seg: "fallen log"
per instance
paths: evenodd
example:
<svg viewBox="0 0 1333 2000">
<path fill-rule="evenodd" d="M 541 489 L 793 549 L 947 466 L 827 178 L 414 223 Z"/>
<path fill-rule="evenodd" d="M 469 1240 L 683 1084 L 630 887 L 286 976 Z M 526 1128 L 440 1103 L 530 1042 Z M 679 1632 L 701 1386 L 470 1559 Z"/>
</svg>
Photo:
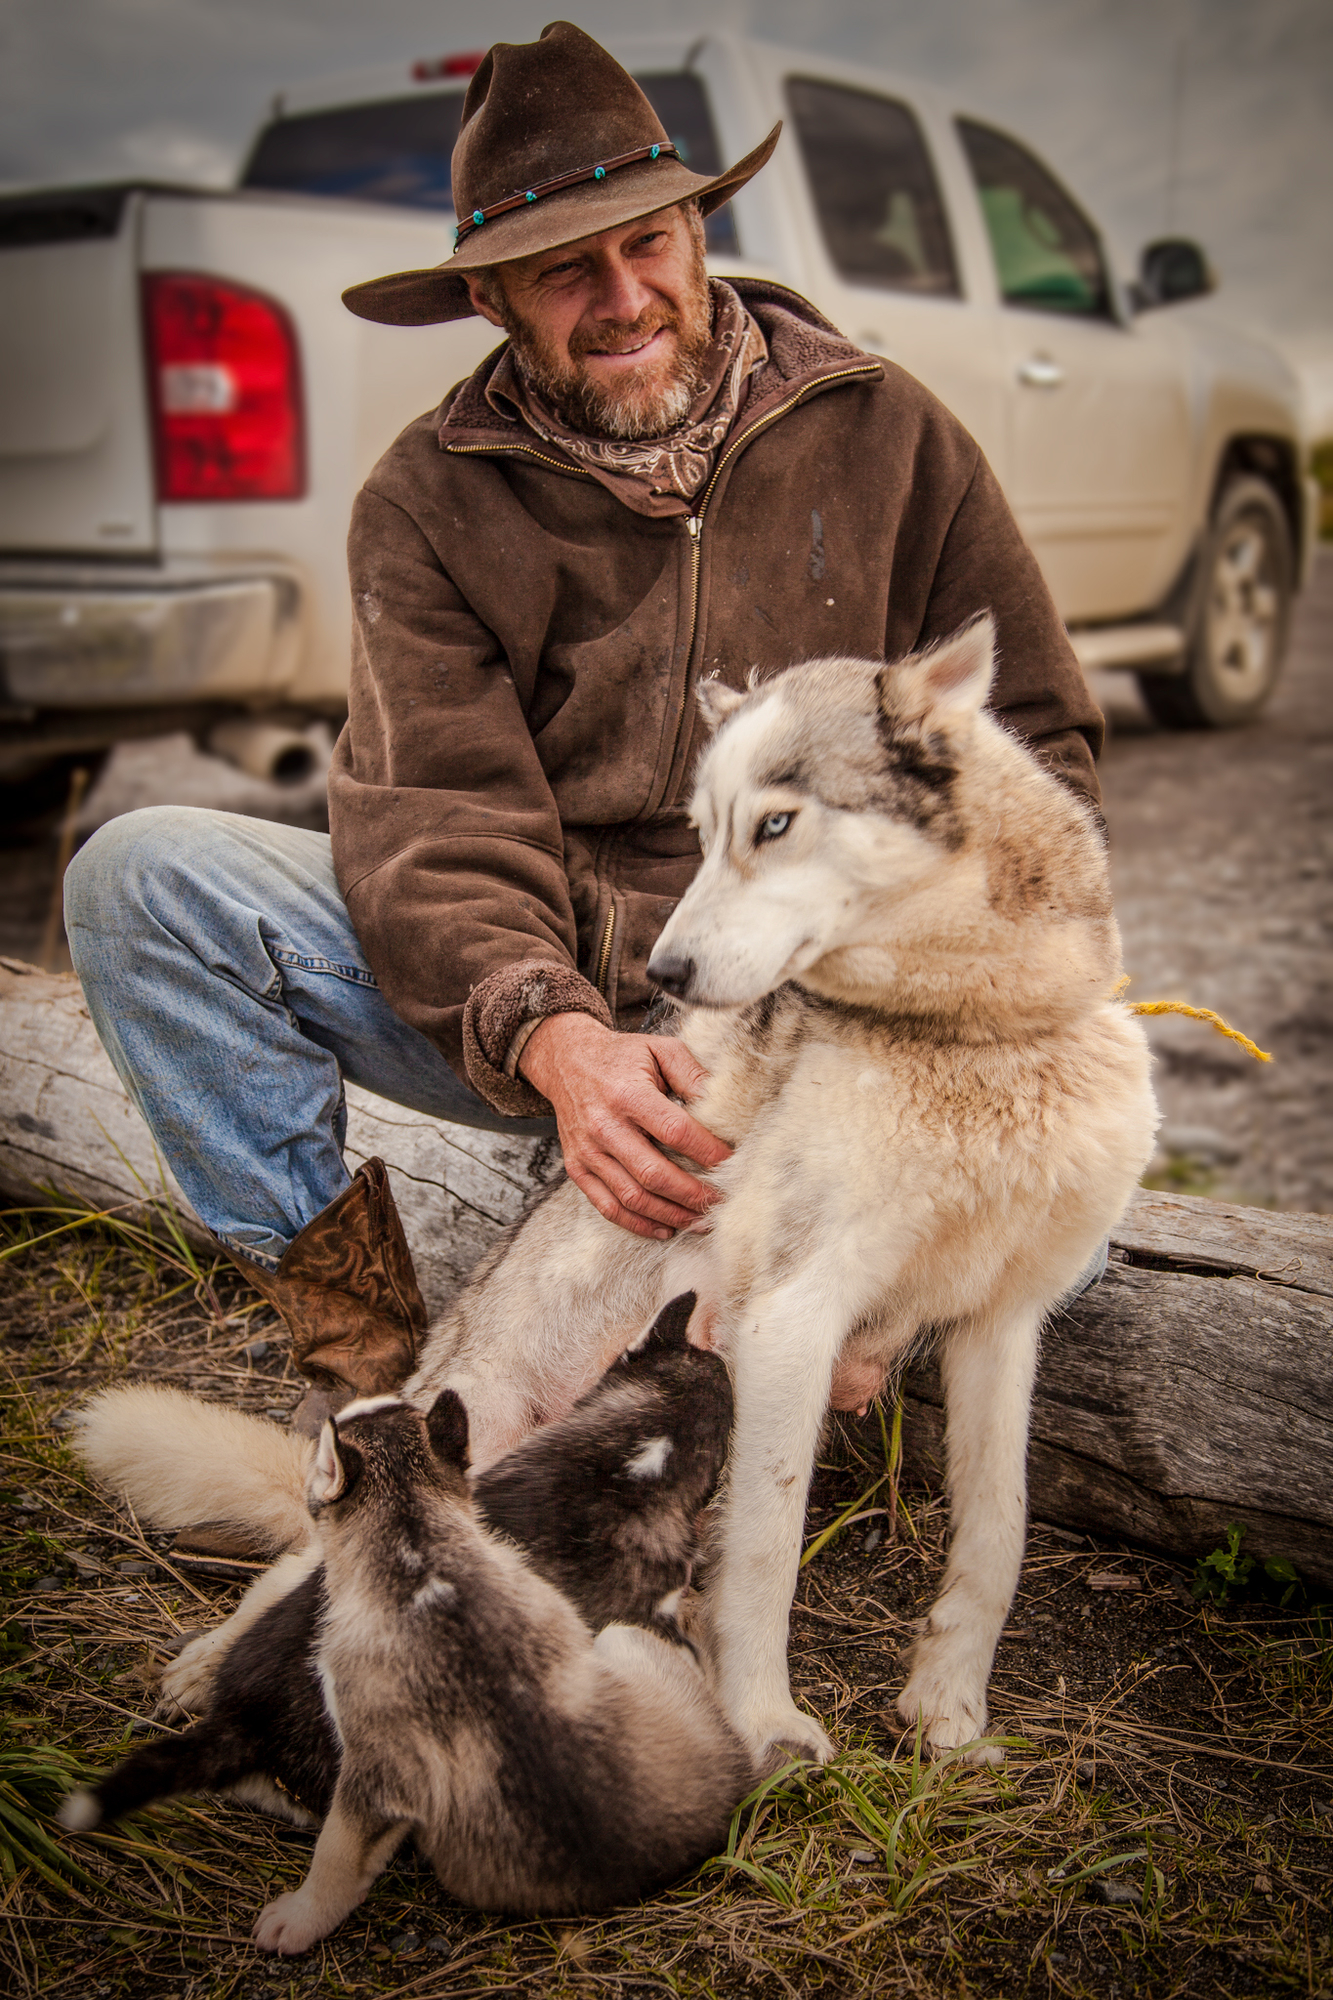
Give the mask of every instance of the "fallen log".
<svg viewBox="0 0 1333 2000">
<path fill-rule="evenodd" d="M 1029 1469 L 1031 1512 L 1040 1520 L 1188 1555 L 1215 1547 L 1232 1521 L 1245 1522 L 1247 1553 L 1290 1558 L 1308 1579 L 1333 1586 L 1333 1221 L 1142 1191 L 1116 1232 L 1107 1277 L 1047 1329 L 1034 1408 Z M 76 981 L 0 959 L 0 1184 L 29 1202 L 54 1192 L 129 1213 L 172 1199 L 186 1227 L 207 1240 L 164 1168 L 98 1041 Z M 348 1158 L 354 1163 L 375 1153 L 386 1160 L 428 1303 L 437 1310 L 502 1228 L 518 1217 L 560 1168 L 554 1144 L 445 1126 L 348 1087 Z M 910 1368 L 905 1381 L 904 1468 L 907 1477 L 939 1479 L 944 1428 L 938 1372 L 929 1360 Z"/>
</svg>

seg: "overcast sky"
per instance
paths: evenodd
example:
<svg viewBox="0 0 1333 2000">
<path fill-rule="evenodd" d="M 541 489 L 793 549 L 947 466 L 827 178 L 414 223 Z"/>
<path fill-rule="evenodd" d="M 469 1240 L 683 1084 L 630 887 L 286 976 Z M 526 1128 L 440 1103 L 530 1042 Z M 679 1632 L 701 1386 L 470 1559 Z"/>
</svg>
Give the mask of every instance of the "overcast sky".
<svg viewBox="0 0 1333 2000">
<path fill-rule="evenodd" d="M 1104 223 L 1125 270 L 1144 240 L 1169 229 L 1201 239 L 1224 277 L 1226 306 L 1240 321 L 1276 334 L 1300 358 L 1333 371 L 1333 5 L 1330 0 L 816 0 L 591 0 L 570 14 L 595 35 L 728 26 L 792 45 L 872 62 L 945 85 L 1034 143 Z M 350 67 L 534 36 L 556 9 L 519 0 L 481 7 L 416 0 L 0 0 L 0 182 L 19 184 L 134 174 L 226 181 L 275 89 Z"/>
</svg>

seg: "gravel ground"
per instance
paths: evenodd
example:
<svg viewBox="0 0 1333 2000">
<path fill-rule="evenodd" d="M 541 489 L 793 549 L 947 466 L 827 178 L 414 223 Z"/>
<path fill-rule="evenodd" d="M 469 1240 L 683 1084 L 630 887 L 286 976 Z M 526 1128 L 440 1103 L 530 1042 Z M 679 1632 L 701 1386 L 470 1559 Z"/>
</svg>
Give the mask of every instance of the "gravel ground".
<svg viewBox="0 0 1333 2000">
<path fill-rule="evenodd" d="M 1261 1065 L 1203 1025 L 1175 1017 L 1150 1021 L 1164 1125 L 1154 1183 L 1276 1208 L 1333 1212 L 1333 905 L 1329 889 L 1333 826 L 1333 551 L 1325 550 L 1298 607 L 1286 674 L 1262 722 L 1244 731 L 1178 734 L 1158 730 L 1148 719 L 1129 676 L 1101 676 L 1097 688 L 1112 728 L 1101 776 L 1112 840 L 1114 884 L 1133 999 L 1179 999 L 1214 1009 L 1274 1056 Z"/>
<path fill-rule="evenodd" d="M 1165 1123 L 1154 1183 L 1277 1208 L 1333 1211 L 1333 906 L 1327 885 L 1333 854 L 1333 550 L 1326 550 L 1298 606 L 1287 673 L 1262 722 L 1234 733 L 1160 731 L 1145 714 L 1131 676 L 1098 675 L 1095 688 L 1112 726 L 1102 769 L 1118 905 L 1134 999 L 1178 999 L 1213 1008 L 1274 1054 L 1272 1065 L 1260 1065 L 1203 1025 L 1175 1018 L 1150 1023 Z M 322 822 L 322 778 L 289 789 L 246 778 L 178 736 L 124 746 L 115 753 L 79 817 L 81 836 L 117 813 L 158 800 L 207 805 L 309 825 Z M 0 954 L 36 960 L 51 899 L 58 834 L 49 823 L 13 837 L 0 865 Z M 69 967 L 61 938 L 54 965 Z"/>
</svg>

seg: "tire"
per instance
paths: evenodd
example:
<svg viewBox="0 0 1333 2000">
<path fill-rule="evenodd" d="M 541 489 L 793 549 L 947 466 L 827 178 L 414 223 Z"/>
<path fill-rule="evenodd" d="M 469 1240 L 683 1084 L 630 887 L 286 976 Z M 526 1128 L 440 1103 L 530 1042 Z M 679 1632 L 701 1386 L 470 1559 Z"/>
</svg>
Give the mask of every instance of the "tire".
<svg viewBox="0 0 1333 2000">
<path fill-rule="evenodd" d="M 1228 481 L 1221 494 L 1203 552 L 1203 566 L 1187 648 L 1188 666 L 1183 674 L 1171 676 L 1142 673 L 1137 677 L 1145 703 L 1157 723 L 1176 729 L 1234 727 L 1254 720 L 1265 706 L 1278 679 L 1285 653 L 1294 580 L 1293 552 L 1287 518 L 1273 489 L 1258 477 L 1240 476 Z"/>
</svg>

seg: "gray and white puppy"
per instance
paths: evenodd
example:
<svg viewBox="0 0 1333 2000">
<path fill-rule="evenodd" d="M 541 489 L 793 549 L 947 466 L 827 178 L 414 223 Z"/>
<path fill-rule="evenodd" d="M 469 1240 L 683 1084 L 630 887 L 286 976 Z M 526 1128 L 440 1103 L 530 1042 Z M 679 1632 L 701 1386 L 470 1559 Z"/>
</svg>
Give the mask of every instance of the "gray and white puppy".
<svg viewBox="0 0 1333 2000">
<path fill-rule="evenodd" d="M 478 1907 L 540 1913 L 601 1909 L 636 1898 L 714 1852 L 753 1776 L 751 1761 L 717 1709 L 692 1651 L 643 1628 L 612 1624 L 595 1637 L 567 1599 L 510 1544 L 484 1527 L 467 1480 L 467 1417 L 458 1395 L 444 1390 L 427 1413 L 390 1398 L 355 1404 L 322 1434 L 308 1493 L 324 1567 L 325 1606 L 314 1658 L 342 1752 L 337 1784 L 305 1884 L 262 1911 L 253 1934 L 263 1950 L 299 1953 L 335 1928 L 360 1901 L 409 1832 L 450 1893 Z"/>
<path fill-rule="evenodd" d="M 725 1457 L 733 1405 L 729 1380 L 719 1358 L 688 1346 L 685 1335 L 695 1297 L 686 1293 L 664 1309 L 642 1346 L 623 1356 L 564 1419 L 545 1427 L 480 1477 L 472 1488 L 482 1524 L 515 1542 L 541 1576 L 560 1587 L 593 1630 L 616 1621 L 644 1623 L 673 1638 L 675 1606 L 690 1574 L 701 1516 L 713 1494 Z M 328 1811 L 338 1778 L 341 1752 L 318 1669 L 318 1641 L 328 1602 L 324 1566 L 317 1561 L 238 1632 L 215 1666 L 205 1717 L 183 1733 L 142 1746 L 92 1789 L 71 1795 L 60 1817 L 74 1831 L 109 1822 L 167 1793 L 222 1788 L 305 1822 Z"/>
</svg>

